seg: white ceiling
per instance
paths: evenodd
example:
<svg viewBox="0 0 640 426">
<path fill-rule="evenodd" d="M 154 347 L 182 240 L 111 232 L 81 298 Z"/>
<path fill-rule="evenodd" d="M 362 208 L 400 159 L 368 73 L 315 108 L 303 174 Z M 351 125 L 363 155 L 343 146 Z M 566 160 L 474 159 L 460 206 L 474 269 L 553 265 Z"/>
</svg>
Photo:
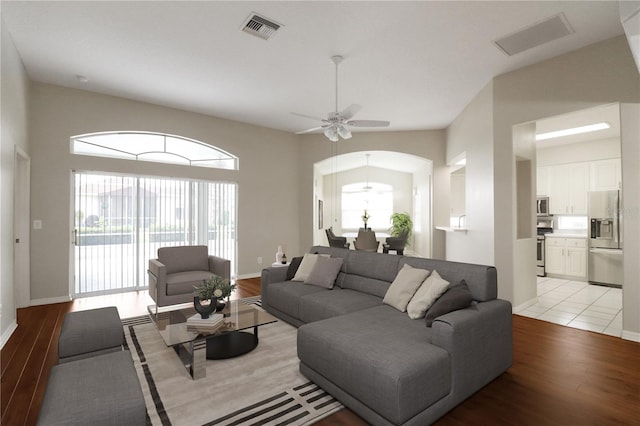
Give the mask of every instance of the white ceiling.
<svg viewBox="0 0 640 426">
<path fill-rule="evenodd" d="M 390 130 L 444 129 L 493 77 L 623 33 L 616 1 L 495 1 L 326 2 L 316 1 L 285 2 L 143 1 L 138 2 L 40 1 L 1 1 L 1 14 L 32 80 L 119 96 L 292 132 L 314 126 L 314 121 L 290 115 L 295 112 L 324 117 L 334 106 L 334 69 L 329 56 L 339 54 L 346 58 L 340 66 L 340 109 L 356 102 L 364 107 L 355 118 L 391 120 Z M 508 58 L 491 42 L 562 12 L 576 33 Z M 252 11 L 284 25 L 271 40 L 265 41 L 242 32 L 239 28 Z M 88 82 L 79 82 L 75 75 L 87 76 Z"/>
</svg>

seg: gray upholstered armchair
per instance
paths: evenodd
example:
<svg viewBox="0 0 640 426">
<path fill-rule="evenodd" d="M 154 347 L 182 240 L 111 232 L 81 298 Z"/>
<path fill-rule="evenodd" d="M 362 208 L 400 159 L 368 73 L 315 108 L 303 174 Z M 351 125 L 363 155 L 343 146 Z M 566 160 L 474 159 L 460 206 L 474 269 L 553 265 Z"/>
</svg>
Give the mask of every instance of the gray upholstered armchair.
<svg viewBox="0 0 640 426">
<path fill-rule="evenodd" d="M 408 239 L 409 234 L 409 230 L 405 227 L 397 237 L 388 237 L 383 245 L 383 253 L 389 253 L 390 250 L 395 250 L 397 255 L 403 255 L 404 249 Z"/>
<path fill-rule="evenodd" d="M 331 227 L 327 229 L 326 228 L 326 233 L 330 247 L 337 247 L 349 249 L 349 244 L 346 237 L 342 237 L 338 236 L 335 235 L 332 229 L 332 227 Z"/>
<path fill-rule="evenodd" d="M 370 252 L 377 252 L 379 245 L 379 243 L 376 238 L 375 233 L 372 229 L 360 228 L 357 236 L 354 242 L 354 246 L 356 250 L 362 250 Z"/>
<path fill-rule="evenodd" d="M 163 247 L 158 249 L 158 259 L 150 259 L 148 272 L 149 280 L 149 295 L 156 302 L 156 306 L 165 306 L 189 302 L 193 302 L 194 292 L 194 287 L 201 285 L 203 281 L 215 274 L 230 280 L 230 261 L 219 257 L 208 255 L 208 246 L 177 246 L 175 247 Z"/>
</svg>

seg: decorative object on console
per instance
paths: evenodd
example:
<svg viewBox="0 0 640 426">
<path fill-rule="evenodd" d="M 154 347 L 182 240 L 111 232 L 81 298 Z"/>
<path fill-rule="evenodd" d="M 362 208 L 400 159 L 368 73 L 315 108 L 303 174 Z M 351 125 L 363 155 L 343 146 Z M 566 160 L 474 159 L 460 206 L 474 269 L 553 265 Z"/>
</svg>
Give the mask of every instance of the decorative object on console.
<svg viewBox="0 0 640 426">
<path fill-rule="evenodd" d="M 279 245 L 277 250 L 276 257 L 276 263 L 281 264 L 287 262 L 283 262 L 283 256 L 286 249 L 286 246 L 284 245 Z"/>
<path fill-rule="evenodd" d="M 370 216 L 365 208 L 364 213 L 361 217 L 363 221 L 364 225 L 364 228 L 366 231 L 367 227 L 367 223 L 370 218 Z"/>
<path fill-rule="evenodd" d="M 199 296 L 194 296 L 194 307 L 196 311 L 200 314 L 201 319 L 208 319 L 211 313 L 215 311 L 217 307 L 217 297 L 212 297 L 208 299 L 202 299 L 201 303 L 201 300 Z"/>
</svg>

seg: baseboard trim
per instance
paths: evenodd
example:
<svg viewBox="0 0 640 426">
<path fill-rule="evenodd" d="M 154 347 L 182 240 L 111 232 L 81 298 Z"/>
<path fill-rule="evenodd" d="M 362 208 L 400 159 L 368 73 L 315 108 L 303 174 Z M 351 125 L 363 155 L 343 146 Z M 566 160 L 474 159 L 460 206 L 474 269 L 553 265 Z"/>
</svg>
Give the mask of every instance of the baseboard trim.
<svg viewBox="0 0 640 426">
<path fill-rule="evenodd" d="M 512 308 L 512 312 L 513 314 L 517 314 L 525 310 L 529 307 L 536 304 L 538 301 L 538 297 L 529 300 L 519 305 Z"/>
<path fill-rule="evenodd" d="M 2 334 L 0 344 L 0 349 L 2 349 L 12 335 L 15 330 L 16 330 L 18 326 L 16 320 L 14 320 L 9 326 Z"/>
<path fill-rule="evenodd" d="M 239 275 L 238 274 L 237 279 L 245 279 L 256 278 L 261 277 L 261 273 L 251 273 L 253 274 L 247 274 Z"/>
<path fill-rule="evenodd" d="M 627 340 L 633 341 L 636 342 L 640 342 L 640 333 L 624 330 L 622 332 L 621 338 Z"/>
<path fill-rule="evenodd" d="M 34 299 L 30 301 L 30 306 L 34 306 L 50 304 L 67 302 L 72 300 L 73 299 L 69 296 L 65 296 L 61 297 L 49 298 L 38 299 Z"/>
</svg>

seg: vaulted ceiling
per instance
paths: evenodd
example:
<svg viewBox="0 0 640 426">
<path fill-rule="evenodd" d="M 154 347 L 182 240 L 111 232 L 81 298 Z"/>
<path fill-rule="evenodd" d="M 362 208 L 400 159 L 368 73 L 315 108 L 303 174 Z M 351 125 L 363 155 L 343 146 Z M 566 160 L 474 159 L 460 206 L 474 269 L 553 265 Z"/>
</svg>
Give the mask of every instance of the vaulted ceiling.
<svg viewBox="0 0 640 426">
<path fill-rule="evenodd" d="M 390 131 L 445 128 L 492 77 L 622 34 L 617 1 L 445 1 L 333 2 L 311 1 L 288 2 L 148 1 L 68 1 L 2 1 L 1 14 L 32 80 L 153 103 L 292 132 L 316 125 L 312 120 L 291 115 L 291 111 L 322 117 L 334 109 L 334 67 L 329 58 L 336 53 L 346 57 L 340 68 L 339 109 L 356 102 L 364 107 L 356 118 L 391 120 Z M 517 32 L 561 13 L 574 33 L 508 57 L 492 41 Z M 268 41 L 242 32 L 243 24 L 253 11 L 282 25 Z"/>
</svg>

